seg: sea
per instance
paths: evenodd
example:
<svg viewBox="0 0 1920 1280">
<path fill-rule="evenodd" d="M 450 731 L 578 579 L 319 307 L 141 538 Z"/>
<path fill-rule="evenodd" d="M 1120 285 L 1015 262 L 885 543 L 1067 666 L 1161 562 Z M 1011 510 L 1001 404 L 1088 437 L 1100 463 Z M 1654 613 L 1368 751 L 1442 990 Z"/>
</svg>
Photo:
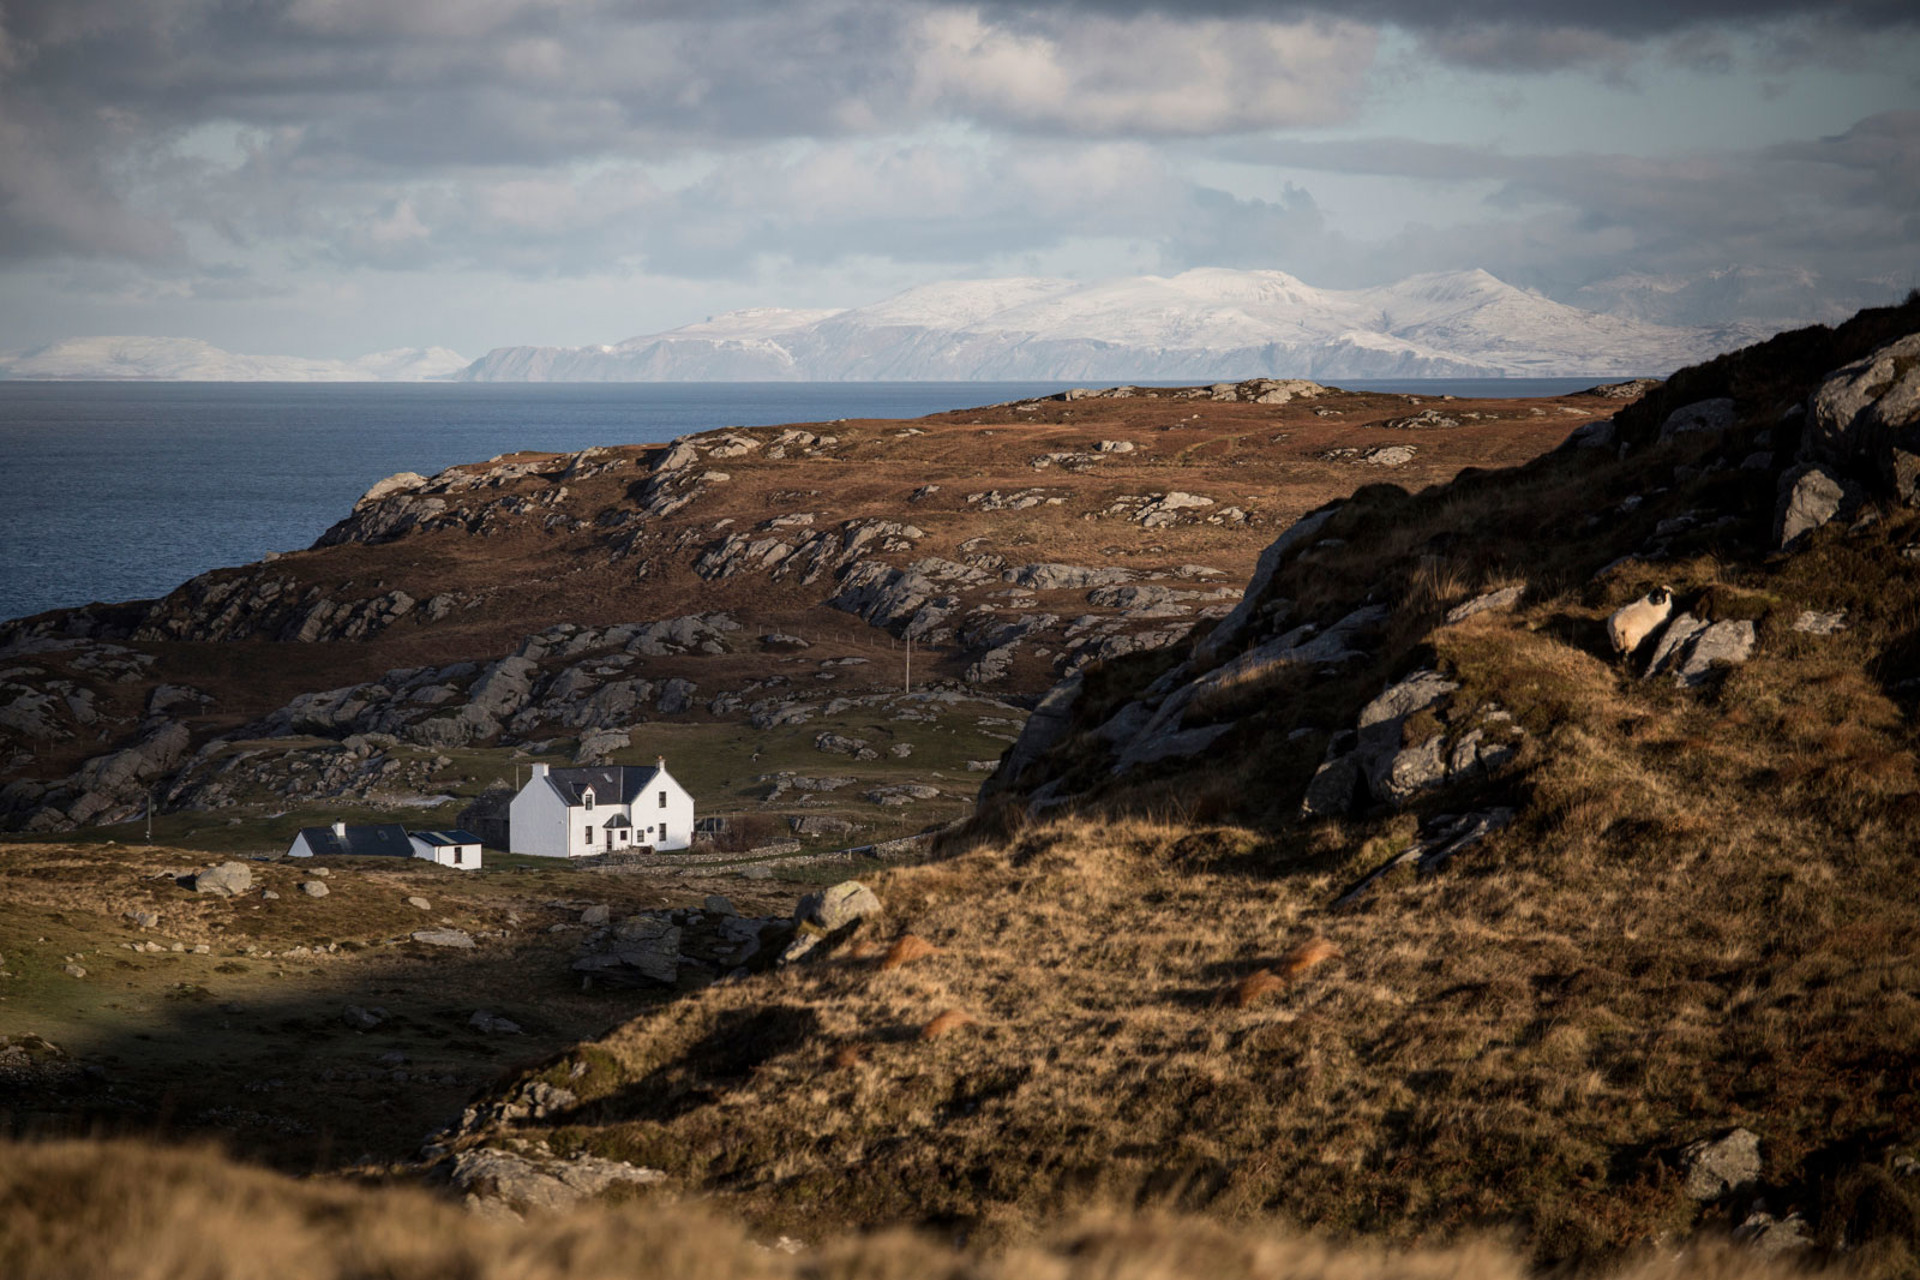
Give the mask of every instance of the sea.
<svg viewBox="0 0 1920 1280">
<path fill-rule="evenodd" d="M 91 602 L 155 598 L 201 572 L 308 546 L 376 480 L 399 471 L 426 473 L 519 450 L 575 451 L 589 446 L 658 442 L 711 428 L 866 418 L 906 418 L 1059 392 L 1072 384 L 1021 382 L 484 384 L 65 382 L 0 382 L 0 621 Z M 1341 381 L 1343 388 L 1468 397 L 1553 396 L 1615 378 Z"/>
</svg>

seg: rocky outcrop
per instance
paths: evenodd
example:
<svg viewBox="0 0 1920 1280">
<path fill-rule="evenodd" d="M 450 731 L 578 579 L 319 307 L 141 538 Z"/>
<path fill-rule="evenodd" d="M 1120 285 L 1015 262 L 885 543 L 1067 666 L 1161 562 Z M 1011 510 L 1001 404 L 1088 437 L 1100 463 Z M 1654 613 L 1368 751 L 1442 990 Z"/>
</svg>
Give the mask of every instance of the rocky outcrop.
<svg viewBox="0 0 1920 1280">
<path fill-rule="evenodd" d="M 1083 590 L 1133 582 L 1139 576 L 1132 571 L 1117 566 L 1087 567 L 1053 563 L 1033 563 L 1004 570 L 1000 575 L 1002 581 L 1034 591 L 1055 590 Z"/>
<path fill-rule="evenodd" d="M 1421 872 L 1431 872 L 1453 857 L 1478 845 L 1495 833 L 1511 825 L 1515 815 L 1513 809 L 1500 807 L 1462 815 L 1442 814 L 1424 824 L 1418 837 L 1405 849 L 1371 871 L 1334 901 L 1336 907 L 1345 906 L 1360 898 L 1374 882 L 1399 867 L 1410 866 Z"/>
<path fill-rule="evenodd" d="M 139 738 L 129 746 L 91 759 L 63 782 L 48 785 L 22 781 L 11 784 L 0 795 L 0 811 L 11 810 L 11 822 L 28 830 L 63 831 L 80 825 L 126 821 L 146 812 L 150 793 L 158 788 L 187 755 L 192 736 L 183 724 L 158 718 L 144 722 Z"/>
<path fill-rule="evenodd" d="M 1333 817 L 1348 813 L 1363 796 L 1394 807 L 1405 807 L 1418 793 L 1455 782 L 1472 780 L 1491 774 L 1512 759 L 1521 730 L 1498 705 L 1485 704 L 1464 715 L 1453 705 L 1458 683 L 1429 668 L 1417 671 L 1391 685 L 1362 708 L 1352 731 L 1336 735 L 1302 798 L 1301 811 L 1305 817 Z M 1431 712 L 1432 729 L 1408 741 L 1407 723 L 1422 712 Z"/>
<path fill-rule="evenodd" d="M 908 552 L 926 533 L 914 525 L 869 518 L 848 520 L 835 529 L 807 532 L 815 519 L 809 512 L 767 521 L 757 533 L 731 533 L 707 547 L 694 562 L 694 571 L 709 580 L 722 580 L 743 572 L 765 572 L 776 580 L 794 578 L 809 586 L 827 574 L 842 571 L 872 552 Z"/>
<path fill-rule="evenodd" d="M 1175 756 L 1193 755 L 1211 745 L 1226 729 L 1222 725 L 1185 724 L 1189 711 L 1200 711 L 1243 685 L 1289 666 L 1335 666 L 1363 655 L 1358 640 L 1388 619 L 1387 609 L 1373 606 L 1352 612 L 1322 629 L 1311 624 L 1299 626 L 1197 677 L 1185 666 L 1168 674 L 1185 682 L 1158 695 L 1150 688 L 1146 698 L 1126 704 L 1094 732 L 1115 747 L 1114 773 Z"/>
<path fill-rule="evenodd" d="M 571 968 L 582 975 L 619 986 L 652 987 L 697 986 L 731 974 L 768 968 L 792 934 L 794 921 L 780 917 L 742 917 L 723 899 L 711 898 L 701 907 L 639 913 L 597 928 L 583 939 Z"/>
<path fill-rule="evenodd" d="M 1659 440 L 1666 441 L 1681 435 L 1705 432 L 1723 432 L 1732 428 L 1737 420 L 1734 401 L 1726 397 L 1716 397 L 1684 405 L 1671 411 L 1662 423 L 1658 435 Z"/>
<path fill-rule="evenodd" d="M 528 1212 L 562 1212 L 619 1186 L 648 1186 L 664 1181 L 667 1175 L 662 1171 L 583 1154 L 567 1159 L 555 1159 L 549 1151 L 538 1151 L 538 1158 L 495 1148 L 475 1148 L 456 1155 L 449 1175 L 453 1186 L 464 1195 L 467 1208 L 478 1216 L 518 1218 Z"/>
<path fill-rule="evenodd" d="M 1671 674 L 1677 687 L 1693 687 L 1707 683 L 1718 669 L 1745 662 L 1751 657 L 1756 641 L 1756 628 L 1750 620 L 1728 620 L 1710 622 L 1682 612 L 1669 621 L 1649 662 L 1645 675 Z"/>
<path fill-rule="evenodd" d="M 491 741 L 507 733 L 524 737 L 545 731 L 586 734 L 624 731 L 649 705 L 666 715 L 682 714 L 692 708 L 699 685 L 680 676 L 655 681 L 629 674 L 634 664 L 642 658 L 728 653 L 728 637 L 741 629 L 731 617 L 719 613 L 596 628 L 564 624 L 526 638 L 515 652 L 481 666 L 465 662 L 441 668 L 405 668 L 388 672 L 378 681 L 300 696 L 255 726 L 259 734 L 390 735 L 414 744 L 444 749 Z"/>
<path fill-rule="evenodd" d="M 1874 480 L 1877 489 L 1907 504 L 1920 504 L 1920 333 L 1914 333 L 1881 347 L 1872 354 L 1829 375 L 1811 400 L 1806 444 L 1812 455 L 1854 468 Z"/>
<path fill-rule="evenodd" d="M 1712 1201 L 1740 1190 L 1753 1187 L 1759 1180 L 1762 1168 L 1758 1136 L 1743 1128 L 1736 1128 L 1718 1138 L 1698 1141 L 1686 1147 L 1681 1156 L 1684 1190 L 1690 1198 L 1700 1201 Z"/>
<path fill-rule="evenodd" d="M 1794 467 L 1781 475 L 1774 519 L 1774 546 L 1785 549 L 1793 546 L 1809 533 L 1843 515 L 1856 505 L 1858 495 L 1828 467 L 1816 463 Z"/>
<path fill-rule="evenodd" d="M 841 580 L 840 590 L 825 602 L 830 606 L 861 617 L 870 625 L 936 644 L 951 638 L 952 630 L 942 624 L 962 605 L 962 600 L 942 587 L 978 584 L 988 577 L 982 570 L 936 557 L 927 557 L 899 570 L 879 561 L 862 561 L 854 565 Z"/>
<path fill-rule="evenodd" d="M 1306 515 L 1291 525 L 1262 552 L 1240 602 L 1197 646 L 1195 657 L 1199 662 L 1210 663 L 1229 651 L 1240 641 L 1255 618 L 1257 608 L 1263 605 L 1273 577 L 1283 560 L 1308 546 L 1340 508 L 1335 504 Z"/>
</svg>

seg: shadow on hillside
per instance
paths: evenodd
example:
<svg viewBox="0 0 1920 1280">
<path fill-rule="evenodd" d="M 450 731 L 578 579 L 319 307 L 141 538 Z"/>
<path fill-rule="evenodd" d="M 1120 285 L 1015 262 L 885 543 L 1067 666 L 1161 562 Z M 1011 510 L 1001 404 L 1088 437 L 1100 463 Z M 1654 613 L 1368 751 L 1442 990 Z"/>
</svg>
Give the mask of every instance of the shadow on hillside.
<svg viewBox="0 0 1920 1280">
<path fill-rule="evenodd" d="M 611 1094 L 548 1118 L 553 1125 L 581 1123 L 600 1124 L 639 1121 L 668 1122 L 710 1103 L 751 1076 L 758 1066 L 822 1039 L 817 1011 L 803 1006 L 775 1005 L 763 1008 L 731 1011 L 718 1018 L 712 1030 L 689 1046 L 680 1056 Z"/>
<path fill-rule="evenodd" d="M 353 1163 L 413 1159 L 426 1136 L 454 1119 L 473 1097 L 657 1004 L 662 997 L 634 991 L 581 995 L 561 954 L 537 947 L 450 956 L 421 949 L 300 970 L 292 960 L 234 957 L 195 966 L 190 979 L 129 999 L 124 1021 L 55 1048 L 30 1035 L 32 1018 L 0 1005 L 14 1047 L 0 1050 L 0 1135 L 27 1139 L 135 1137 L 164 1141 L 213 1141 L 231 1154 L 293 1172 L 317 1172 Z M 87 980 L 111 984 L 135 964 L 101 951 Z M 518 1034 L 479 1031 L 470 1022 L 479 1009 L 511 1020 L 522 1028 Z M 262 979 L 290 989 L 261 991 Z"/>
</svg>

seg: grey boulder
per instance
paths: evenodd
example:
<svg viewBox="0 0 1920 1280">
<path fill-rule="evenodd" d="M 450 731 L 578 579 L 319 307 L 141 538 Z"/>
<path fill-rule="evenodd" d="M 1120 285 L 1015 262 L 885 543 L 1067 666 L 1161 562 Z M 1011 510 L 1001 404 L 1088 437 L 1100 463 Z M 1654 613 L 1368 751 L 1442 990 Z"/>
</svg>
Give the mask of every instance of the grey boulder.
<svg viewBox="0 0 1920 1280">
<path fill-rule="evenodd" d="M 859 881 L 844 881 L 818 893 L 806 895 L 797 904 L 794 914 L 795 937 L 780 958 L 780 963 L 790 963 L 808 954 L 823 941 L 867 919 L 881 914 L 882 907 L 877 895 Z"/>
<path fill-rule="evenodd" d="M 1710 1201 L 1756 1183 L 1760 1177 L 1761 1165 L 1758 1136 L 1743 1128 L 1736 1128 L 1719 1138 L 1695 1142 L 1684 1149 L 1682 1159 L 1685 1193 L 1696 1201 Z"/>
<path fill-rule="evenodd" d="M 252 886 L 253 880 L 251 871 L 243 862 L 229 861 L 199 872 L 193 877 L 192 888 L 196 893 L 208 893 L 231 897 L 245 892 Z"/>
<path fill-rule="evenodd" d="M 1864 359 L 1830 373 L 1812 399 L 1808 447 L 1819 456 L 1864 466 L 1898 499 L 1909 504 L 1920 502 L 1920 332 L 1887 344 Z"/>
<path fill-rule="evenodd" d="M 1853 496 L 1841 479 L 1824 465 L 1808 464 L 1788 470 L 1781 477 L 1774 518 L 1774 545 L 1784 549 L 1843 514 L 1854 505 Z"/>
</svg>

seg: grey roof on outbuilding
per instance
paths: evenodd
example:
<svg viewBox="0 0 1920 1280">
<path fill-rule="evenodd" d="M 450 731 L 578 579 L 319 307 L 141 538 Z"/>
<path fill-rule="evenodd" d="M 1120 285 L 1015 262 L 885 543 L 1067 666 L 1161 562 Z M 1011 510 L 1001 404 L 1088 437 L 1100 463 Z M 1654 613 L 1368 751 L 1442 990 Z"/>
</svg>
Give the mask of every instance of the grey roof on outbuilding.
<svg viewBox="0 0 1920 1280">
<path fill-rule="evenodd" d="M 443 847 L 459 845 L 477 845 L 483 843 L 478 836 L 464 830 L 455 829 L 440 831 L 417 831 L 409 833 L 412 838 L 435 847 Z"/>
<path fill-rule="evenodd" d="M 546 776 L 549 784 L 569 807 L 578 807 L 586 790 L 592 788 L 597 803 L 630 804 L 640 796 L 660 771 L 657 766 L 611 766 L 552 768 Z"/>
<path fill-rule="evenodd" d="M 339 832 L 333 827 L 302 828 L 299 834 L 315 855 L 374 857 L 382 856 L 411 857 L 414 851 L 402 824 L 347 825 Z"/>
</svg>

